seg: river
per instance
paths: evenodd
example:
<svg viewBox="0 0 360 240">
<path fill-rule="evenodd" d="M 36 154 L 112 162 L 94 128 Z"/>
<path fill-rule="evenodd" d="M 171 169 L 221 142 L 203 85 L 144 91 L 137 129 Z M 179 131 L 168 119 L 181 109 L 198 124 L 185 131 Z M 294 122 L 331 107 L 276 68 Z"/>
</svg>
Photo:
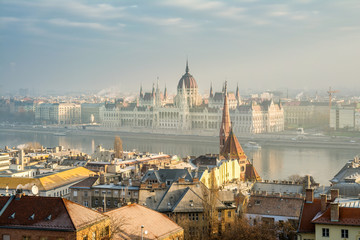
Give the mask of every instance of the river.
<svg viewBox="0 0 360 240">
<path fill-rule="evenodd" d="M 97 145 L 101 145 L 106 148 L 113 148 L 113 143 L 115 135 L 120 135 L 123 141 L 123 147 L 126 151 L 135 149 L 145 152 L 161 152 L 183 156 L 196 156 L 208 153 L 218 153 L 219 149 L 218 138 L 214 137 L 169 136 L 161 135 L 104 132 L 100 133 L 95 133 L 83 131 L 68 132 L 66 136 L 55 136 L 51 130 L 48 131 L 0 129 L 0 148 L 7 146 L 13 147 L 28 142 L 38 142 L 44 146 L 48 147 L 52 147 L 61 145 L 67 148 L 76 148 L 91 155 Z M 246 154 L 253 162 L 255 167 L 262 178 L 272 180 L 282 180 L 293 174 L 297 174 L 302 175 L 309 174 L 313 176 L 318 183 L 325 185 L 329 185 L 329 181 L 343 166 L 347 161 L 359 153 L 360 149 L 356 148 L 344 149 L 339 148 L 319 147 L 287 146 L 280 143 L 278 144 L 263 144 L 262 149 L 258 150 L 251 150 L 244 148 Z M 245 144 L 249 139 L 240 139 L 240 144 Z"/>
</svg>

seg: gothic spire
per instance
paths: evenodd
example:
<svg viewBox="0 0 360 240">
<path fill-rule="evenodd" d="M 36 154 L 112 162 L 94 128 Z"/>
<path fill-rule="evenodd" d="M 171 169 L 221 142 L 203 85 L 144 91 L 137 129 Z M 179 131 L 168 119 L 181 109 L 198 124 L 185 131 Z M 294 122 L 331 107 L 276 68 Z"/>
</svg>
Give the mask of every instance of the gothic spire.
<svg viewBox="0 0 360 240">
<path fill-rule="evenodd" d="M 188 61 L 187 59 L 186 64 L 186 73 L 188 73 L 189 72 Z"/>
<path fill-rule="evenodd" d="M 164 96 L 165 101 L 167 98 L 167 92 L 166 83 L 165 83 Z"/>
<path fill-rule="evenodd" d="M 212 99 L 213 95 L 213 92 L 212 83 L 211 81 L 210 92 L 210 96 Z"/>
<path fill-rule="evenodd" d="M 225 86 L 224 91 L 225 89 L 224 100 L 224 104 L 222 118 L 222 122 L 220 130 L 220 152 L 222 152 L 222 150 L 229 136 L 231 128 L 230 116 L 229 112 L 229 108 L 227 94 L 226 95 L 227 89 L 227 82 L 225 82 Z"/>
<path fill-rule="evenodd" d="M 143 98 L 143 92 L 142 85 L 141 83 L 140 90 L 140 98 Z"/>
</svg>

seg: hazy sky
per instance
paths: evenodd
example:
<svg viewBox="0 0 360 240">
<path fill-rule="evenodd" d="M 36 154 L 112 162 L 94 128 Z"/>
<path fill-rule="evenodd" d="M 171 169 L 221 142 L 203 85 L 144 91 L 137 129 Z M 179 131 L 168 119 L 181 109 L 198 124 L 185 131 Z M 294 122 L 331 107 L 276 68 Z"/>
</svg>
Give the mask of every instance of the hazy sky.
<svg viewBox="0 0 360 240">
<path fill-rule="evenodd" d="M 220 91 L 222 82 L 227 78 L 230 88 L 235 88 L 238 82 L 241 89 L 283 89 L 288 88 L 322 89 L 327 90 L 329 86 L 336 88 L 360 89 L 360 0 L 306 0 L 268 1 L 244 0 L 210 1 L 203 0 L 135 1 L 106 0 L 100 1 L 56 0 L 0 0 L 0 84 L 4 90 L 23 88 L 39 88 L 47 90 L 99 90 L 114 87 L 123 91 L 137 91 L 142 82 L 144 90 L 150 91 L 158 76 L 162 89 L 166 82 L 169 92 L 175 92 L 177 84 L 185 69 L 185 60 L 188 56 L 190 71 L 198 82 L 201 93 L 207 92 L 211 81 L 216 91 Z"/>
</svg>

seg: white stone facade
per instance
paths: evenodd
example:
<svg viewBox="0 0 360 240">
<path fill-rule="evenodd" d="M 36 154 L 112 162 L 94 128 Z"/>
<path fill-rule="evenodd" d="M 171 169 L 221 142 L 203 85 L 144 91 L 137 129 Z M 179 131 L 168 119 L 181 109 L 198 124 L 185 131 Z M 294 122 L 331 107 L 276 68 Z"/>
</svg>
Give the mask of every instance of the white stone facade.
<svg viewBox="0 0 360 240">
<path fill-rule="evenodd" d="M 106 104 L 100 108 L 100 113 L 103 127 L 114 130 L 135 131 L 138 129 L 144 132 L 157 132 L 183 134 L 217 135 L 220 128 L 222 113 L 223 99 L 221 102 L 215 99 L 216 94 L 212 96 L 212 89 L 209 100 L 209 104 L 205 104 L 198 92 L 197 85 L 194 78 L 189 74 L 187 69 L 186 73 L 180 80 L 177 91 L 173 104 L 168 103 L 166 98 L 164 98 L 157 85 L 156 90 L 153 86 L 152 92 L 143 94 L 141 89 L 138 101 L 125 107 L 114 104 Z M 230 113 L 233 129 L 235 133 L 254 133 L 279 132 L 284 130 L 284 111 L 280 103 L 275 103 L 271 100 L 258 103 L 242 104 L 237 89 L 236 94 L 232 93 L 228 93 L 233 101 Z"/>
</svg>

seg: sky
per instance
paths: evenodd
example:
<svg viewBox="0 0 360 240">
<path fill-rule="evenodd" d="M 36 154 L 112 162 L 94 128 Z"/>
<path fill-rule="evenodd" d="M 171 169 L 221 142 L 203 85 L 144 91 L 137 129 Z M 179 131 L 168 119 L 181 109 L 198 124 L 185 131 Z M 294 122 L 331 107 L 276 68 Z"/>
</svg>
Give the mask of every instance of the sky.
<svg viewBox="0 0 360 240">
<path fill-rule="evenodd" d="M 185 72 L 185 65 L 188 58 L 190 72 L 196 79 L 201 94 L 208 93 L 211 82 L 215 91 L 221 91 L 223 81 L 227 80 L 229 88 L 235 90 L 237 83 L 241 91 L 252 90 L 317 89 L 325 93 L 330 86 L 334 89 L 345 89 L 360 90 L 360 0 L 295 0 L 277 1 L 237 0 L 217 1 L 195 0 L 148 1 L 104 0 L 100 1 L 62 0 L 0 0 L 0 91 L 12 91 L 20 88 L 39 89 L 46 91 L 100 91 L 104 89 L 116 89 L 123 92 L 137 92 L 142 84 L 144 91 L 151 91 L 152 85 L 158 81 L 162 90 L 166 84 L 169 93 L 175 93 L 178 81 Z"/>
</svg>

